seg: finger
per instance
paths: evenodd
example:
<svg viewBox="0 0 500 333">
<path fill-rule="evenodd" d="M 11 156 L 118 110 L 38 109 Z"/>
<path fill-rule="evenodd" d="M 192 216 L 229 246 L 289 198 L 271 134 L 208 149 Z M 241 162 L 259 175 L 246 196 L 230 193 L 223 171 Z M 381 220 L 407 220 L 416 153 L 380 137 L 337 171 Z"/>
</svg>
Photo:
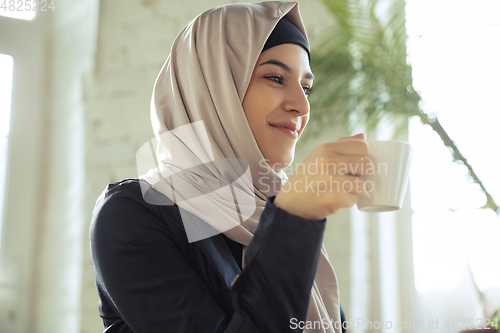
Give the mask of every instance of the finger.
<svg viewBox="0 0 500 333">
<path fill-rule="evenodd" d="M 342 197 L 337 199 L 338 201 L 334 204 L 335 208 L 335 210 L 337 210 L 341 208 L 348 208 L 354 205 L 358 200 L 358 199 L 357 195 L 349 193 L 343 193 L 345 194 L 341 196 Z"/>
<path fill-rule="evenodd" d="M 363 177 L 367 174 L 372 173 L 374 167 L 373 163 L 369 157 L 365 157 L 353 156 L 347 155 L 349 156 L 343 156 L 344 161 L 339 165 L 337 170 L 340 174 L 359 177 Z"/>
<path fill-rule="evenodd" d="M 323 165 L 319 166 L 318 170 L 325 170 L 326 173 L 330 175 L 353 175 L 361 177 L 371 172 L 371 169 L 373 169 L 373 164 L 370 158 L 366 157 L 350 155 L 339 155 L 334 159 L 325 161 Z"/>
<path fill-rule="evenodd" d="M 343 192 L 349 193 L 356 196 L 364 192 L 365 192 L 365 181 L 363 178 L 354 176 L 347 176 L 347 175 L 342 177 L 343 179 L 341 188 Z"/>
<path fill-rule="evenodd" d="M 368 153 L 368 142 L 364 140 L 348 138 L 340 141 L 335 142 L 331 142 L 325 143 L 327 150 L 331 152 L 331 153 L 335 153 L 345 155 L 353 155 L 366 156 Z"/>
<path fill-rule="evenodd" d="M 372 161 L 369 157 L 365 156 L 359 158 L 360 160 L 357 165 L 352 164 L 354 169 L 348 174 L 353 175 L 354 175 L 358 177 L 362 177 L 368 174 L 373 174 L 374 166 L 374 165 Z"/>
<path fill-rule="evenodd" d="M 365 133 L 360 133 L 352 136 L 348 136 L 340 137 L 336 140 L 339 141 L 340 141 L 348 139 L 358 139 L 365 140 L 366 136 Z"/>
<path fill-rule="evenodd" d="M 340 194 L 342 195 L 348 193 L 354 195 L 358 195 L 365 191 L 365 180 L 360 177 L 343 175 L 333 177 L 323 178 L 315 182 L 315 188 L 317 188 L 319 193 L 331 193 L 336 195 Z"/>
</svg>

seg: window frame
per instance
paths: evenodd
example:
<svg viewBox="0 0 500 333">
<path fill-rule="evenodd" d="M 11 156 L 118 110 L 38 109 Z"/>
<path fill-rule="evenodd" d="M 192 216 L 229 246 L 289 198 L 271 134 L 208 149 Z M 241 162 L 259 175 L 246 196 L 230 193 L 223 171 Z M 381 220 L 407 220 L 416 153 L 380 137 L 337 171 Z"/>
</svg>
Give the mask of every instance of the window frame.
<svg viewBox="0 0 500 333">
<path fill-rule="evenodd" d="M 47 119 L 45 110 L 46 64 L 46 37 L 47 18 L 41 17 L 29 21 L 0 16 L 0 53 L 7 54 L 14 58 L 10 124 L 10 130 L 8 135 L 4 205 L 1 218 L 2 234 L 0 253 L 0 326 L 5 333 L 16 332 L 23 333 L 33 330 L 34 300 L 35 268 L 37 260 L 38 231 L 41 225 L 44 193 L 43 188 L 44 150 L 46 143 L 44 130 Z"/>
</svg>

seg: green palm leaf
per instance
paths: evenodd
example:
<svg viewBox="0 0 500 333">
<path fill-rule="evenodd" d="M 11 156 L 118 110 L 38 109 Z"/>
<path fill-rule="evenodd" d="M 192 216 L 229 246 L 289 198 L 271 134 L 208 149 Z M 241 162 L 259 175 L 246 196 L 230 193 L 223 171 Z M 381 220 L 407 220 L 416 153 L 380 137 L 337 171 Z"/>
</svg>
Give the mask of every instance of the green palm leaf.
<svg viewBox="0 0 500 333">
<path fill-rule="evenodd" d="M 399 138 L 406 134 L 409 117 L 418 116 L 423 123 L 431 126 L 438 134 L 444 143 L 453 153 L 454 160 L 464 164 L 468 169 L 470 177 L 481 187 L 487 198 L 484 208 L 491 208 L 500 214 L 500 209 L 477 176 L 470 165 L 435 117 L 431 118 L 419 108 L 420 97 L 412 87 L 412 69 L 407 61 L 406 44 L 407 38 L 405 26 L 405 0 L 393 0 L 384 12 L 383 21 L 377 13 L 379 0 L 319 0 L 334 18 L 334 24 L 323 31 L 311 42 L 311 68 L 315 74 L 314 93 L 310 98 L 312 116 L 308 126 L 302 136 L 305 142 L 318 136 L 334 124 L 342 126 L 350 131 L 362 123 L 368 132 L 373 132 L 382 119 L 389 119 L 395 126 L 394 139 Z"/>
</svg>

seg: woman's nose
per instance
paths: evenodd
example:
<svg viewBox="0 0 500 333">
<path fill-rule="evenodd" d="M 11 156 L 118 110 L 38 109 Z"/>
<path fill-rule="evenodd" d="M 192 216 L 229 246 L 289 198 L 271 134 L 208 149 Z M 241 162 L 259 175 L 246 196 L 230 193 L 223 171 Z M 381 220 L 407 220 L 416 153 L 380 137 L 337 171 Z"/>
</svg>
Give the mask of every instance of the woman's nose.
<svg viewBox="0 0 500 333">
<path fill-rule="evenodd" d="M 310 105 L 307 97 L 301 84 L 289 86 L 285 95 L 284 104 L 284 109 L 288 111 L 295 111 L 299 112 L 299 116 L 306 115 L 309 111 Z"/>
</svg>

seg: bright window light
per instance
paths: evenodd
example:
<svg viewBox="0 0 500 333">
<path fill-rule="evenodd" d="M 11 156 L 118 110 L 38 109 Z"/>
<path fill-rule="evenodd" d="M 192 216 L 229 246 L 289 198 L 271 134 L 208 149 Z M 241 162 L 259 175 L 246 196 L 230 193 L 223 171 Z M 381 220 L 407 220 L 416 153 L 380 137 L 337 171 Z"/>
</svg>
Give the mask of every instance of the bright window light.
<svg viewBox="0 0 500 333">
<path fill-rule="evenodd" d="M 456 144 L 497 204 L 500 204 L 500 130 L 500 61 L 500 1 L 496 0 L 410 0 L 406 7 L 409 58 L 413 69 L 413 85 L 423 99 L 425 111 L 435 113 L 443 127 Z M 414 213 L 412 218 L 416 288 L 424 304 L 424 311 L 427 316 L 474 316 L 472 304 L 479 304 L 479 296 L 474 285 L 492 302 L 496 301 L 495 306 L 500 307 L 500 268 L 498 261 L 500 250 L 500 217 L 490 209 L 480 209 L 486 202 L 486 197 L 479 187 L 467 175 L 467 169 L 464 165 L 453 162 L 451 153 L 443 144 L 437 133 L 414 117 L 410 122 L 410 132 L 409 139 L 414 148 L 411 176 L 411 197 Z M 442 309 L 452 311 L 445 314 Z M 491 309 L 485 309 L 479 316 Z"/>
<path fill-rule="evenodd" d="M 0 54 L 0 138 L 8 136 L 9 131 L 10 117 L 11 101 L 12 85 L 13 63 L 13 58 L 8 55 Z"/>
<path fill-rule="evenodd" d="M 25 3 L 23 0 L 23 2 L 19 1 L 11 1 L 12 3 L 16 3 L 15 5 L 9 8 L 9 0 L 0 0 L 0 4 L 3 8 L 0 8 L 0 16 L 10 17 L 12 18 L 25 20 L 30 21 L 35 19 L 36 15 L 36 11 L 30 10 L 25 10 L 26 8 L 24 7 Z M 21 8 L 17 5 L 17 3 L 23 3 L 22 4 Z M 17 9 L 21 9 L 22 8 L 24 10 L 17 10 Z M 11 9 L 14 8 L 13 10 Z"/>
<path fill-rule="evenodd" d="M 10 55 L 0 54 L 0 241 L 2 239 L 1 235 L 3 227 L 2 226 L 4 211 L 6 175 L 7 166 L 8 138 L 10 118 L 12 86 L 13 64 L 13 59 Z M 1 243 L 0 244 L 0 249 L 2 248 Z"/>
</svg>

